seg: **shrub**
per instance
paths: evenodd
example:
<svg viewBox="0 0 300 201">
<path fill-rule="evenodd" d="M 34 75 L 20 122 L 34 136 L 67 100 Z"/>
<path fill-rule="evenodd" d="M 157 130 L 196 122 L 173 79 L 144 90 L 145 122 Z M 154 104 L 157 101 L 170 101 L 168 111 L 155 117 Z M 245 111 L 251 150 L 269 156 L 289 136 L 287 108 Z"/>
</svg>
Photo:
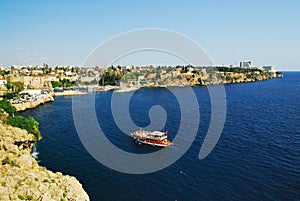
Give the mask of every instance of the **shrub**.
<svg viewBox="0 0 300 201">
<path fill-rule="evenodd" d="M 6 95 L 7 99 L 12 99 L 16 97 L 19 97 L 20 96 L 19 93 L 14 92 L 12 93 L 7 93 Z"/>
<path fill-rule="evenodd" d="M 0 108 L 1 108 L 7 113 L 11 116 L 13 116 L 16 112 L 16 108 L 12 105 L 11 104 L 9 101 L 5 100 L 1 100 L 0 103 Z"/>
<path fill-rule="evenodd" d="M 8 156 L 6 156 L 2 161 L 2 165 L 9 164 L 10 164 L 10 160 Z"/>
<path fill-rule="evenodd" d="M 22 129 L 25 129 L 27 132 L 35 135 L 36 139 L 39 139 L 40 135 L 38 128 L 39 123 L 32 117 L 24 118 L 26 117 L 20 116 L 15 116 L 13 117 L 9 117 L 6 121 L 6 123 L 13 126 L 18 127 Z"/>
<path fill-rule="evenodd" d="M 31 195 L 23 196 L 22 195 L 18 195 L 18 198 L 21 200 L 32 200 L 35 198 Z"/>
<path fill-rule="evenodd" d="M 20 195 L 18 195 L 18 198 L 21 200 L 25 200 L 26 198 L 24 196 Z"/>
</svg>

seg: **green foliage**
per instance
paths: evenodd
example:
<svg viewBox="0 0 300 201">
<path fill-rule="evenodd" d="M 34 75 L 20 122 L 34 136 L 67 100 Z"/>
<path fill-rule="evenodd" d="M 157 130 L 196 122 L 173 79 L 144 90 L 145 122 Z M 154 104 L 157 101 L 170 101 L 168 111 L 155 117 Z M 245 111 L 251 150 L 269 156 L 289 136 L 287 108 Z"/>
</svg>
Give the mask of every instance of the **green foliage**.
<svg viewBox="0 0 300 201">
<path fill-rule="evenodd" d="M 102 85 L 104 82 L 104 85 L 116 85 L 116 84 L 123 76 L 122 74 L 118 73 L 109 72 L 105 72 L 102 76 L 99 82 L 99 85 Z M 134 76 L 133 74 L 132 76 Z"/>
<path fill-rule="evenodd" d="M 61 87 L 62 85 L 62 83 L 58 81 L 51 81 L 52 86 L 53 88 L 57 87 Z"/>
<path fill-rule="evenodd" d="M 75 81 L 71 81 L 68 79 L 63 78 L 65 79 L 61 80 L 62 86 L 69 87 L 73 86 L 75 83 Z"/>
<path fill-rule="evenodd" d="M 89 82 L 87 81 L 83 82 L 84 85 L 93 85 L 98 84 L 97 80 L 95 79 Z"/>
<path fill-rule="evenodd" d="M 11 164 L 13 166 L 19 167 L 19 166 L 14 160 L 10 160 L 8 156 L 6 156 L 2 161 L 2 165 Z"/>
<path fill-rule="evenodd" d="M 29 86 L 28 84 L 27 89 L 34 89 L 34 87 L 30 85 Z"/>
<path fill-rule="evenodd" d="M 51 81 L 52 86 L 53 88 L 58 87 L 71 87 L 75 85 L 75 81 L 71 81 L 68 79 L 63 78 L 65 79 L 58 81 Z"/>
<path fill-rule="evenodd" d="M 7 124 L 24 129 L 29 133 L 34 134 L 37 139 L 39 139 L 40 135 L 38 128 L 39 123 L 32 117 L 24 118 L 26 117 L 20 116 L 16 116 L 12 117 L 9 117 L 6 121 Z"/>
<path fill-rule="evenodd" d="M 22 195 L 18 195 L 18 198 L 21 200 L 32 200 L 35 198 L 31 195 L 24 196 Z"/>
<path fill-rule="evenodd" d="M 250 74 L 248 74 L 245 76 L 249 79 L 253 78 L 254 77 Z"/>
<path fill-rule="evenodd" d="M 9 164 L 10 164 L 10 160 L 8 156 L 6 156 L 2 161 L 2 165 Z"/>
<path fill-rule="evenodd" d="M 204 83 L 204 81 L 200 78 L 198 78 L 198 83 L 201 85 L 205 84 Z"/>
<path fill-rule="evenodd" d="M 247 73 L 257 71 L 261 72 L 261 70 L 256 68 L 248 68 L 232 67 L 217 67 L 217 70 L 220 72 L 227 72 L 242 73 Z"/>
<path fill-rule="evenodd" d="M 225 79 L 227 80 L 225 81 L 232 81 L 233 79 L 231 76 L 227 75 Z"/>
<path fill-rule="evenodd" d="M 16 108 L 12 105 L 11 104 L 9 101 L 5 100 L 1 100 L 0 103 L 0 108 L 1 108 L 7 113 L 11 116 L 13 116 L 16 112 Z"/>
<path fill-rule="evenodd" d="M 8 91 L 16 92 L 20 92 L 20 91 L 24 90 L 24 83 L 22 82 L 10 82 L 10 80 L 9 78 L 7 84 L 6 82 L 6 87 Z"/>
<path fill-rule="evenodd" d="M 7 99 L 12 99 L 16 97 L 19 97 L 20 95 L 20 94 L 15 92 L 13 93 L 7 93 L 6 95 Z"/>
</svg>

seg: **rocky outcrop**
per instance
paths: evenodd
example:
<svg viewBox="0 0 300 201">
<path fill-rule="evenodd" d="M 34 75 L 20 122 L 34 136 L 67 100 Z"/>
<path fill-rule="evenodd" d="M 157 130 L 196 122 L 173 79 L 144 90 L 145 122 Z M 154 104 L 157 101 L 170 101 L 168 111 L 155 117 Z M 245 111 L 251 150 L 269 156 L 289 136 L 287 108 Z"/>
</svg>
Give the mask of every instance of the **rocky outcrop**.
<svg viewBox="0 0 300 201">
<path fill-rule="evenodd" d="M 88 201 L 89 197 L 83 189 L 81 184 L 73 176 L 66 176 L 59 172 L 54 173 L 48 170 L 44 167 L 39 166 L 35 159 L 31 155 L 31 149 L 34 143 L 32 134 L 28 134 L 27 131 L 4 124 L 0 122 L 0 201 L 15 200 L 19 200 L 58 201 L 72 201 L 70 200 L 79 201 Z"/>
<path fill-rule="evenodd" d="M 16 110 L 19 111 L 23 111 L 27 109 L 32 109 L 37 107 L 38 106 L 47 102 L 51 102 L 55 100 L 54 99 L 53 96 L 49 94 L 44 94 L 46 95 L 41 95 L 38 97 L 33 101 L 25 102 L 14 104 L 11 105 L 15 106 Z"/>
<path fill-rule="evenodd" d="M 281 78 L 284 76 L 280 73 L 276 73 L 264 72 L 257 71 L 253 72 L 243 73 L 239 72 L 235 73 L 236 72 L 216 72 L 197 74 L 190 73 L 186 73 L 182 74 L 185 79 L 188 83 L 188 85 L 194 86 L 195 85 L 208 85 L 225 84 L 234 83 L 253 82 L 267 80 L 275 78 Z"/>
</svg>

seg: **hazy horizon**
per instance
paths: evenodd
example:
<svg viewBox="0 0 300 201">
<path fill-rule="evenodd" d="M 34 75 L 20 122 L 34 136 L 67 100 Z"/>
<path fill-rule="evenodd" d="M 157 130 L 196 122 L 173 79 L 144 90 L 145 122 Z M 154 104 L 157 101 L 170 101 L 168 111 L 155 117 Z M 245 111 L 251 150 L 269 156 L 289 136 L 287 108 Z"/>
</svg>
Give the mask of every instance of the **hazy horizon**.
<svg viewBox="0 0 300 201">
<path fill-rule="evenodd" d="M 26 1 L 13 0 L 13 1 L 0 1 L 1 31 L 0 65 L 4 66 L 17 65 L 40 65 L 44 62 L 51 66 L 56 65 L 66 65 L 81 66 L 85 59 L 99 44 L 119 34 L 133 30 L 148 28 L 166 29 L 180 33 L 196 42 L 211 58 L 214 65 L 234 65 L 238 66 L 240 61 L 252 61 L 254 66 L 265 65 L 273 65 L 277 70 L 286 71 L 298 71 L 298 50 L 300 46 L 299 34 L 300 2 L 291 0 L 287 1 L 217 1 L 168 1 L 160 2 L 155 0 L 150 2 L 130 1 L 116 1 L 112 2 L 106 1 L 36 1 L 32 0 Z M 128 65 L 138 65 L 153 64 L 170 65 L 187 64 L 173 56 L 160 53 L 146 52 L 148 53 L 131 55 L 120 60 L 115 64 Z"/>
</svg>

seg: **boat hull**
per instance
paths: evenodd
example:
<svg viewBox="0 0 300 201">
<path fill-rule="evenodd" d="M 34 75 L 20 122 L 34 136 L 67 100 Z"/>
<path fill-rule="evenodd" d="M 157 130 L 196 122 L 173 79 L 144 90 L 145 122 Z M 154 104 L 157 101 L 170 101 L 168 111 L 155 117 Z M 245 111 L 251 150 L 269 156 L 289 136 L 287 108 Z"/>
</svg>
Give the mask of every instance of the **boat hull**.
<svg viewBox="0 0 300 201">
<path fill-rule="evenodd" d="M 137 143 L 140 143 L 153 146 L 162 147 L 167 147 L 173 144 L 169 141 L 163 142 L 157 142 L 149 140 L 145 140 L 136 138 L 136 139 L 133 140 Z"/>
</svg>

